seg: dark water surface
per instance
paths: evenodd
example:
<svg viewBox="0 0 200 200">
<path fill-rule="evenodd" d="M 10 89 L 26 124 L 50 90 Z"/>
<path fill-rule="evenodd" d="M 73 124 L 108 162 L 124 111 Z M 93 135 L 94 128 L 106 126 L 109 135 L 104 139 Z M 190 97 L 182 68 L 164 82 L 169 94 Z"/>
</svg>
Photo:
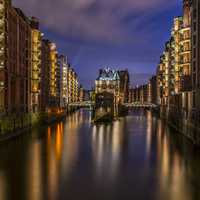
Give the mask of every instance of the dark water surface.
<svg viewBox="0 0 200 200">
<path fill-rule="evenodd" d="M 171 131 L 159 120 L 152 116 L 151 112 L 131 112 L 128 116 L 117 121 L 110 125 L 100 125 L 96 126 L 91 124 L 91 112 L 82 110 L 68 117 L 65 122 L 59 123 L 52 126 L 28 133 L 16 139 L 0 145 L 0 200 L 91 200 L 130 200 L 200 200 L 200 154 L 186 139 Z"/>
</svg>

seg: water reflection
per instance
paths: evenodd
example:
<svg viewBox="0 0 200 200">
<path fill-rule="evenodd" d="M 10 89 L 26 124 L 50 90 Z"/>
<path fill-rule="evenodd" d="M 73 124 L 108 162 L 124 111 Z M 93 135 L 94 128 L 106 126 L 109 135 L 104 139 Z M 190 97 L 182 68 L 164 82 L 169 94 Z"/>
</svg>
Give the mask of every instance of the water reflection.
<svg viewBox="0 0 200 200">
<path fill-rule="evenodd" d="M 62 170 L 62 174 L 69 175 L 72 171 L 75 164 L 78 158 L 77 156 L 78 156 L 79 143 L 78 140 L 78 125 L 75 126 L 71 125 L 65 128 L 65 133 L 68 133 L 64 135 L 64 143 L 63 154 L 64 152 L 62 159 L 62 163 L 63 165 Z"/>
<path fill-rule="evenodd" d="M 1 200 L 6 199 L 7 199 L 7 192 L 6 194 L 7 188 L 6 189 L 7 186 L 7 181 L 5 176 L 2 171 L 0 174 L 0 199 L 3 199 Z"/>
<path fill-rule="evenodd" d="M 146 147 L 147 155 L 148 157 L 151 151 L 152 136 L 153 119 L 152 114 L 151 112 L 147 112 L 147 126 L 146 141 Z"/>
<path fill-rule="evenodd" d="M 121 121 L 116 121 L 112 124 L 106 125 L 94 125 L 92 129 L 92 146 L 93 156 L 94 162 L 96 167 L 95 168 L 97 173 L 97 177 L 102 181 L 103 181 L 105 176 L 108 180 L 108 178 L 112 181 L 114 181 L 117 174 L 117 170 L 119 170 L 119 166 L 122 147 L 123 143 L 122 138 L 123 140 L 123 133 L 124 135 L 123 126 L 124 122 L 123 120 Z"/>
<path fill-rule="evenodd" d="M 76 162 L 78 149 L 78 142 L 77 133 L 79 117 L 78 113 L 76 113 L 67 119 L 68 123 L 68 126 L 64 126 L 63 122 L 59 123 L 58 123 L 56 127 L 48 127 L 47 154 L 48 159 L 47 161 L 48 173 L 47 178 L 48 176 L 48 182 L 47 180 L 48 185 L 47 189 L 48 193 L 48 199 L 58 199 L 59 194 L 58 193 L 58 189 L 62 177 L 64 173 L 66 179 L 72 170 L 75 162 Z"/>
<path fill-rule="evenodd" d="M 158 122 L 157 135 L 158 145 L 158 158 L 157 158 L 160 162 L 158 168 L 158 177 L 160 178 L 159 191 L 158 196 L 159 194 L 159 199 L 169 199 L 173 200 L 180 199 L 184 199 L 188 200 L 192 199 L 190 195 L 190 190 L 189 192 L 190 187 L 188 187 L 187 177 L 185 176 L 186 172 L 185 170 L 186 170 L 183 159 L 182 161 L 179 152 L 172 145 L 169 136 L 168 129 L 163 129 L 163 125 L 161 121 L 159 119 Z M 165 194 L 164 198 L 163 194 Z"/>
<path fill-rule="evenodd" d="M 62 139 L 60 137 L 59 125 L 58 123 L 57 127 L 55 127 L 51 128 L 52 127 L 48 127 L 47 147 L 47 189 L 48 187 L 47 191 L 48 191 L 47 195 L 50 200 L 56 199 L 57 195 L 58 176 L 58 168 L 60 155 L 59 155 L 61 152 L 61 141 L 57 141 Z M 55 128 L 56 128 L 55 136 L 54 133 L 54 128 Z"/>
<path fill-rule="evenodd" d="M 199 189 L 200 187 L 200 164 L 199 151 L 195 150 L 184 138 L 176 134 L 168 129 L 161 120 L 157 119 L 149 112 L 133 111 L 126 117 L 107 125 L 97 125 L 91 124 L 91 113 L 87 111 L 82 110 L 75 113 L 62 122 L 49 127 L 45 129 L 35 130 L 17 139 L 1 145 L 0 148 L 0 200 L 41 200 L 45 199 L 49 200 L 80 199 L 119 199 L 186 200 L 196 200 L 200 199 Z"/>
<path fill-rule="evenodd" d="M 41 148 L 41 144 L 42 143 L 38 142 L 30 145 L 29 151 L 28 154 L 29 154 L 27 164 L 28 164 L 27 171 L 27 176 L 26 176 L 28 180 L 27 180 L 29 187 L 26 189 L 28 189 L 27 193 L 28 197 L 28 199 L 33 200 L 41 200 L 42 198 L 42 190 L 41 192 L 42 184 L 42 171 Z"/>
</svg>

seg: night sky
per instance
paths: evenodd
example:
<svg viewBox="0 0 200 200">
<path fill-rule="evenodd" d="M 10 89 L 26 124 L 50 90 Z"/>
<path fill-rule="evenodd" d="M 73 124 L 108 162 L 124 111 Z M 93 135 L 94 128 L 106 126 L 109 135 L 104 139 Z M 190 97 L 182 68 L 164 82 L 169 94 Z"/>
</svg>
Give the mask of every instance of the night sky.
<svg viewBox="0 0 200 200">
<path fill-rule="evenodd" d="M 59 53 L 67 55 L 70 62 L 78 73 L 80 80 L 84 87 L 89 89 L 92 85 L 97 77 L 98 69 L 107 66 L 118 69 L 128 69 L 131 75 L 131 85 L 140 84 L 146 80 L 150 75 L 155 73 L 156 67 L 165 42 L 169 37 L 174 16 L 182 15 L 182 0 L 13 0 L 13 5 L 20 8 L 29 16 L 34 16 L 40 19 L 41 23 L 41 29 L 47 38 L 57 43 Z"/>
</svg>

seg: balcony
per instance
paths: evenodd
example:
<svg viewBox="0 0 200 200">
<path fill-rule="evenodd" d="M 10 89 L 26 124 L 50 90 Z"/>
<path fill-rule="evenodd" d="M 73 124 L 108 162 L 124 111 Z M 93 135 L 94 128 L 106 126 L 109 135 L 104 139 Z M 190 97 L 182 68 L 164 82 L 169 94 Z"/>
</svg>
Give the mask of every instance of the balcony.
<svg viewBox="0 0 200 200">
<path fill-rule="evenodd" d="M 190 43 L 191 42 L 191 38 L 188 36 L 189 37 L 185 37 L 181 39 L 180 44 L 183 45 L 186 43 Z"/>
<path fill-rule="evenodd" d="M 183 45 L 180 49 L 180 54 L 191 53 L 191 48 L 188 46 L 183 47 Z"/>
<path fill-rule="evenodd" d="M 191 62 L 188 60 L 184 60 L 183 62 L 183 60 L 179 62 L 179 64 L 181 67 L 187 65 L 191 65 Z"/>
</svg>

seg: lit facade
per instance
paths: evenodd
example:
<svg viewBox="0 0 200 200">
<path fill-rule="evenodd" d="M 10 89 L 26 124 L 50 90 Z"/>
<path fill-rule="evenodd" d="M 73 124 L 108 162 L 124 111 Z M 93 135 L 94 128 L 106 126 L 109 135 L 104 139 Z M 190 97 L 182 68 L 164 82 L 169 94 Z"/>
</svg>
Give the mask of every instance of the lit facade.
<svg viewBox="0 0 200 200">
<path fill-rule="evenodd" d="M 32 112 L 36 112 L 40 111 L 40 101 L 41 87 L 40 89 L 41 83 L 41 75 L 40 77 L 41 71 L 41 62 L 42 44 L 42 34 L 39 29 L 39 23 L 37 19 L 36 18 L 32 18 L 30 19 L 31 23 L 31 55 L 32 59 L 31 64 L 31 110 Z"/>
<path fill-rule="evenodd" d="M 75 91 L 74 92 L 74 96 L 75 102 L 78 102 L 79 100 L 79 86 L 78 77 L 77 73 L 75 73 L 74 80 L 74 87 Z"/>
<path fill-rule="evenodd" d="M 68 78 L 68 66 L 67 61 L 65 62 L 63 62 L 63 69 L 62 84 L 63 89 L 62 93 L 64 106 L 67 106 L 68 100 L 68 84 L 67 80 L 68 82 L 67 76 Z"/>
<path fill-rule="evenodd" d="M 68 82 L 67 80 L 68 84 L 68 103 L 78 102 L 79 100 L 79 86 L 78 77 L 76 73 L 72 67 L 68 64 Z"/>
<path fill-rule="evenodd" d="M 56 107 L 60 107 L 59 108 L 63 107 L 62 90 L 63 92 L 62 83 L 62 65 L 60 65 L 59 60 L 59 56 L 57 53 L 56 59 L 57 57 L 56 67 L 55 71 L 56 71 L 55 75 L 56 79 L 55 77 L 56 93 Z"/>
<path fill-rule="evenodd" d="M 35 17 L 29 18 L 19 9 L 13 7 L 10 0 L 0 0 L 0 115 L 12 115 L 24 117 L 26 113 L 34 113 L 51 111 L 61 107 L 66 107 L 68 103 L 79 101 L 79 86 L 78 77 L 75 71 L 69 65 L 64 57 L 59 57 L 57 51 L 56 44 L 48 40 L 43 39 L 43 35 L 39 29 L 39 22 Z"/>
<path fill-rule="evenodd" d="M 73 102 L 78 102 L 79 100 L 79 85 L 77 73 L 74 71 L 73 72 L 73 86 L 72 86 L 73 88 L 72 92 L 73 90 Z"/>
<path fill-rule="evenodd" d="M 118 101 L 120 101 L 120 77 L 118 71 L 112 70 L 109 68 L 104 68 L 106 69 L 101 69 L 99 73 L 99 77 L 96 79 L 95 84 L 95 92 L 96 94 L 105 92 L 114 94 L 115 98 L 117 98 Z"/>
<path fill-rule="evenodd" d="M 68 103 L 68 72 L 69 74 L 68 70 L 68 66 L 67 59 L 65 56 L 61 55 L 60 55 L 58 60 L 60 71 L 60 106 L 62 107 L 66 107 Z"/>
<path fill-rule="evenodd" d="M 158 67 L 157 74 L 158 78 L 157 81 L 158 85 L 157 92 L 159 94 L 158 98 L 158 104 L 160 104 L 164 106 L 168 106 L 170 91 L 171 84 L 170 81 L 171 70 L 170 65 L 171 64 L 170 59 L 171 53 L 170 46 L 170 42 L 167 42 L 165 45 L 165 49 L 162 56 L 160 57 L 160 61 Z"/>
<path fill-rule="evenodd" d="M 50 106 L 53 107 L 57 107 L 58 102 L 58 98 L 57 93 L 58 95 L 57 86 L 57 81 L 56 76 L 57 76 L 56 72 L 58 67 L 58 55 L 56 47 L 56 44 L 51 42 L 49 43 L 50 51 L 50 74 L 49 72 L 50 76 Z"/>
<path fill-rule="evenodd" d="M 191 57 L 192 53 L 191 48 L 191 0 L 184 0 L 183 3 L 183 26 L 180 32 L 181 34 L 181 46 L 180 59 L 181 79 L 181 85 L 182 101 L 181 99 L 182 105 L 182 110 L 184 114 L 185 118 L 188 118 L 190 113 L 192 109 L 192 68 Z"/>
<path fill-rule="evenodd" d="M 183 23 L 181 31 L 180 29 L 181 38 L 181 42 L 180 40 L 181 45 L 180 52 L 180 63 L 182 80 L 184 81 L 184 78 L 191 76 L 191 1 L 189 0 L 184 0 L 183 3 Z M 182 91 L 185 91 L 186 88 L 183 88 L 182 86 Z"/>
<path fill-rule="evenodd" d="M 182 38 L 181 33 L 180 34 L 183 24 L 183 17 L 176 17 L 175 19 L 174 17 L 174 21 L 171 34 L 171 72 L 172 70 L 171 76 L 170 78 L 173 85 L 171 93 L 172 95 L 181 93 L 180 92 L 181 82 L 181 72 L 180 61 L 181 43 Z"/>
<path fill-rule="evenodd" d="M 152 86 L 150 82 L 149 84 L 145 84 L 140 86 L 135 87 L 131 89 L 130 88 L 129 102 L 132 103 L 143 103 L 141 104 L 149 103 L 153 103 L 149 101 L 151 101 L 151 97 L 150 96 L 152 91 L 150 91 L 150 84 L 153 88 L 153 84 Z"/>
<path fill-rule="evenodd" d="M 165 106 L 169 108 L 173 106 L 180 107 L 181 111 L 186 114 L 184 115 L 187 117 L 192 108 L 192 83 L 191 79 L 192 75 L 191 60 L 191 1 L 187 0 L 183 0 L 183 17 L 178 17 L 174 18 L 174 20 L 170 40 L 166 43 L 164 52 L 161 57 L 159 65 L 157 71 L 157 90 L 158 96 L 157 101 L 159 105 Z"/>
<path fill-rule="evenodd" d="M 162 104 L 163 90 L 163 68 L 161 60 L 162 57 L 160 57 L 160 63 L 158 65 L 156 73 L 157 81 L 157 104 L 160 105 Z"/>
<path fill-rule="evenodd" d="M 70 66 L 69 64 L 67 67 L 67 83 L 68 81 L 67 88 L 68 93 L 67 96 L 68 100 L 67 101 L 68 103 L 72 103 L 73 101 L 73 92 L 72 94 L 73 86 L 73 70 Z"/>
<path fill-rule="evenodd" d="M 94 95 L 96 114 L 102 115 L 106 113 L 110 113 L 111 117 L 117 116 L 119 112 L 119 105 L 124 102 L 123 101 L 123 97 L 119 94 L 121 93 L 123 89 L 123 85 L 125 82 L 120 85 L 120 76 L 124 78 L 124 76 L 122 73 L 119 76 L 119 71 L 115 70 L 111 70 L 110 68 L 99 69 L 99 75 L 95 82 L 95 97 Z"/>
</svg>

